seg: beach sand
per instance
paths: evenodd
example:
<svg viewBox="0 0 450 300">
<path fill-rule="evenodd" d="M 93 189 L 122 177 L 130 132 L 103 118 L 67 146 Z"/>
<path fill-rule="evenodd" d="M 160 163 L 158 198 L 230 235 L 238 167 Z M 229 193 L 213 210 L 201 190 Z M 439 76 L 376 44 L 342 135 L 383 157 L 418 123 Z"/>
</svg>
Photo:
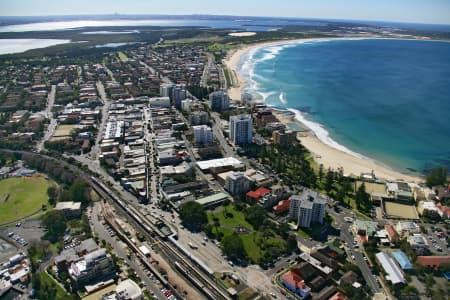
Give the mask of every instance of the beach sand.
<svg viewBox="0 0 450 300">
<path fill-rule="evenodd" d="M 304 134 L 299 134 L 298 138 L 305 147 L 312 153 L 315 160 L 318 164 L 323 164 L 324 169 L 331 168 L 336 170 L 341 167 L 344 169 L 344 174 L 360 176 L 363 173 L 369 173 L 373 171 L 377 178 L 389 180 L 402 180 L 410 182 L 424 182 L 423 178 L 417 176 L 404 174 L 400 172 L 393 170 L 370 159 L 359 157 L 332 147 L 322 142 L 311 130 Z M 224 59 L 224 63 L 233 74 L 235 85 L 227 90 L 231 99 L 240 101 L 243 90 L 247 84 L 244 78 L 239 74 L 238 69 L 241 57 L 249 51 L 260 47 L 285 43 L 289 41 L 277 41 L 272 42 L 247 45 L 234 50 Z M 279 112 L 275 111 L 273 112 L 282 123 L 291 123 L 295 122 L 302 123 L 293 116 L 288 116 Z M 320 40 L 318 39 L 308 39 L 304 41 Z"/>
</svg>

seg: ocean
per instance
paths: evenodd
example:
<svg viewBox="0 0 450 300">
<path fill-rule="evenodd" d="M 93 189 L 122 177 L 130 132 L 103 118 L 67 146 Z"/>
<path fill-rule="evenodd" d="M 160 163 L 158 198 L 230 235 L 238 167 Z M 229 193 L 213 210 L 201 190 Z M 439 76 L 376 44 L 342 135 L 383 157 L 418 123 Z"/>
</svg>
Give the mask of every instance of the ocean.
<svg viewBox="0 0 450 300">
<path fill-rule="evenodd" d="M 450 169 L 450 42 L 388 39 L 370 39 L 350 40 L 329 40 L 268 46 L 255 49 L 244 56 L 241 61 L 240 72 L 250 82 L 246 90 L 271 106 L 295 111 L 300 119 L 324 142 L 336 148 L 359 157 L 372 159 L 397 170 L 407 173 L 421 173 L 433 167 L 444 166 Z"/>
</svg>

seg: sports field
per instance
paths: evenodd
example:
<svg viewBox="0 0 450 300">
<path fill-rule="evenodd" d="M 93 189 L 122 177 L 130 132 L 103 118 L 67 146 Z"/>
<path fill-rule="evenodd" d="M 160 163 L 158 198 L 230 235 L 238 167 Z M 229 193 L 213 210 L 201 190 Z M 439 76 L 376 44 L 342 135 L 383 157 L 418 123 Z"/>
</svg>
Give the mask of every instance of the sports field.
<svg viewBox="0 0 450 300">
<path fill-rule="evenodd" d="M 48 201 L 47 190 L 50 184 L 45 178 L 38 176 L 31 177 L 9 178 L 0 180 L 0 224 L 1 224 L 16 220 L 31 214 L 35 212 L 41 208 L 43 204 L 47 204 Z"/>
</svg>

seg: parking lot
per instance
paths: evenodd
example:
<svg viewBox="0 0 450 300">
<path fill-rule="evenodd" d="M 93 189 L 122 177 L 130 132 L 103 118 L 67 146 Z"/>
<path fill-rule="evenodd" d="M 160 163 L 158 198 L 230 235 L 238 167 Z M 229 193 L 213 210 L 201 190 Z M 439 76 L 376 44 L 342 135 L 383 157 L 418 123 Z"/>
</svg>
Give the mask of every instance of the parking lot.
<svg viewBox="0 0 450 300">
<path fill-rule="evenodd" d="M 429 248 L 431 252 L 433 252 L 441 254 L 449 253 L 449 249 L 448 246 L 449 246 L 446 240 L 446 236 L 445 232 L 441 231 L 430 232 L 429 230 L 429 233 L 425 235 L 426 238 L 429 245 Z"/>
<path fill-rule="evenodd" d="M 15 226 L 8 227 L 1 230 L 1 234 L 6 241 L 13 243 L 16 247 L 24 248 L 28 246 L 31 241 L 36 240 L 40 240 L 45 233 L 44 228 L 42 228 L 40 220 L 31 219 L 24 222 L 15 224 Z"/>
</svg>

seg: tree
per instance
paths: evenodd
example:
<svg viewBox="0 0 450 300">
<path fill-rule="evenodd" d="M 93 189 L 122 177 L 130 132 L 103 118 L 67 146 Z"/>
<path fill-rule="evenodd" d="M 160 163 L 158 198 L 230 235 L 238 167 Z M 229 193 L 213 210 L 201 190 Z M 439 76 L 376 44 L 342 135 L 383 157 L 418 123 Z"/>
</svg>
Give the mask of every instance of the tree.
<svg viewBox="0 0 450 300">
<path fill-rule="evenodd" d="M 447 169 L 443 167 L 438 167 L 440 168 L 435 168 L 431 170 L 430 171 L 427 175 L 426 178 L 426 182 L 427 186 L 431 188 L 431 187 L 441 185 L 445 185 L 447 181 Z"/>
<path fill-rule="evenodd" d="M 224 254 L 228 257 L 233 260 L 234 259 L 241 258 L 245 257 L 245 249 L 242 241 L 238 234 L 235 232 L 232 234 L 224 237 L 221 243 Z"/>
<path fill-rule="evenodd" d="M 334 181 L 334 172 L 330 169 L 328 169 L 326 176 L 325 189 L 329 195 L 330 191 L 331 193 L 333 183 Z"/>
<path fill-rule="evenodd" d="M 49 204 L 53 206 L 56 204 L 59 195 L 59 191 L 57 187 L 53 185 L 50 185 L 47 190 L 47 194 L 49 198 Z"/>
<path fill-rule="evenodd" d="M 367 211 L 370 209 L 371 205 L 370 199 L 370 195 L 366 192 L 365 185 L 363 182 L 359 187 L 356 193 L 356 200 L 357 208 L 363 210 L 363 211 Z"/>
<path fill-rule="evenodd" d="M 263 224 L 266 219 L 266 211 L 261 207 L 257 205 L 251 207 L 249 207 L 244 210 L 245 218 L 256 230 Z"/>
<path fill-rule="evenodd" d="M 48 212 L 44 215 L 42 219 L 43 223 L 47 230 L 47 232 L 44 237 L 46 239 L 53 243 L 57 241 L 62 238 L 65 232 L 66 228 L 66 220 L 62 212 L 60 211 L 53 210 Z"/>
<path fill-rule="evenodd" d="M 321 164 L 320 163 L 318 176 L 320 181 L 322 181 L 322 179 L 324 175 L 324 166 L 325 165 Z"/>
<path fill-rule="evenodd" d="M 180 217 L 183 223 L 183 225 L 191 230 L 199 230 L 208 222 L 206 213 L 203 206 L 194 201 L 183 204 L 180 208 Z"/>
<path fill-rule="evenodd" d="M 77 202 L 81 202 L 82 206 L 86 207 L 89 203 L 90 198 L 89 200 L 88 192 L 89 194 L 89 189 L 88 185 L 84 182 L 78 181 L 71 185 L 68 191 L 71 199 L 71 201 Z"/>
</svg>

